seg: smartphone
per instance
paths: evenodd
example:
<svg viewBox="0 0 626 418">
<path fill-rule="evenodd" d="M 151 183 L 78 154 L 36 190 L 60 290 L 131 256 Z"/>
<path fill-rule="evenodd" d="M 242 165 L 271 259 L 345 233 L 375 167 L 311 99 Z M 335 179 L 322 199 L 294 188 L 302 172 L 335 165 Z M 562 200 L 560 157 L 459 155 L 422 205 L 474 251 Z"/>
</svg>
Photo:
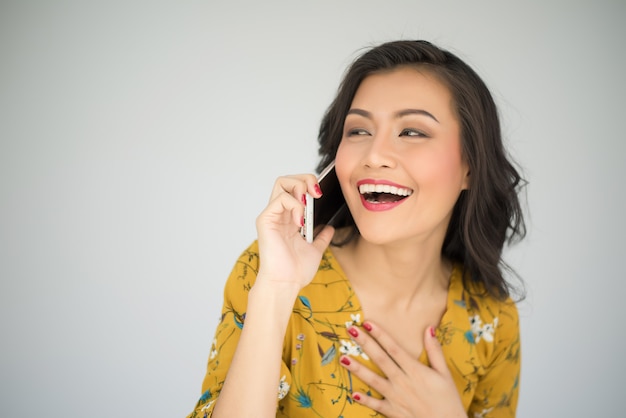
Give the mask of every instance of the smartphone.
<svg viewBox="0 0 626 418">
<path fill-rule="evenodd" d="M 315 199 L 307 193 L 306 195 L 305 222 L 301 230 L 302 235 L 308 242 L 312 242 L 316 233 L 321 229 L 316 227 L 324 225 L 341 226 L 345 220 L 348 209 L 340 186 L 335 171 L 335 164 L 333 160 L 318 176 L 318 183 L 323 193 L 320 198 Z"/>
</svg>

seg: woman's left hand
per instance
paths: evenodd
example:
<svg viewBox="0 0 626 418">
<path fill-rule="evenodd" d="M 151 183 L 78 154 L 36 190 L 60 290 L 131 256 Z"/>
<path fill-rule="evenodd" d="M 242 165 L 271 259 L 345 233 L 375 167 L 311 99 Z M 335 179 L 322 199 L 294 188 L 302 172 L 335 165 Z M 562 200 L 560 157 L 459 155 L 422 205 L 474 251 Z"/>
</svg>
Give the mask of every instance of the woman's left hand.
<svg viewBox="0 0 626 418">
<path fill-rule="evenodd" d="M 352 327 L 349 332 L 362 349 L 383 372 L 386 378 L 374 372 L 354 359 L 343 355 L 341 361 L 342 365 L 359 378 L 382 395 L 383 399 L 374 398 L 363 393 L 353 392 L 352 398 L 359 403 L 391 418 L 467 417 L 451 374 L 448 368 L 440 344 L 434 335 L 434 328 L 428 327 L 425 333 L 424 345 L 431 367 L 426 366 L 413 358 L 402 348 L 380 327 L 368 321 L 363 324 L 365 329 Z"/>
</svg>

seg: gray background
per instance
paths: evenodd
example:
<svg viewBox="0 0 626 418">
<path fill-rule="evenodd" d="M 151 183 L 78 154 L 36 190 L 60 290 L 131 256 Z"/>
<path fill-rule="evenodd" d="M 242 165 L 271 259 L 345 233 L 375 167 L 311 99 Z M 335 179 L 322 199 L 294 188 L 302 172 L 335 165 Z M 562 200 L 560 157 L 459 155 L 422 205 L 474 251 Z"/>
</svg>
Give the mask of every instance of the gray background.
<svg viewBox="0 0 626 418">
<path fill-rule="evenodd" d="M 363 1 L 346 0 L 313 2 L 103 1 L 1 1 L 0 14 L 0 417 L 173 417 L 188 414 L 197 399 L 220 308 L 222 286 L 237 256 L 255 237 L 254 219 L 264 206 L 276 175 L 312 171 L 316 161 L 316 131 L 323 112 L 332 98 L 344 69 L 362 47 L 393 39 L 425 38 L 452 50 L 473 65 L 490 86 L 500 106 L 507 143 L 530 183 L 527 190 L 530 233 L 526 242 L 507 252 L 507 258 L 527 282 L 528 298 L 520 306 L 523 343 L 523 371 L 519 417 L 622 417 L 625 366 L 623 325 L 625 200 L 621 191 L 626 174 L 625 151 L 626 1 Z"/>
</svg>

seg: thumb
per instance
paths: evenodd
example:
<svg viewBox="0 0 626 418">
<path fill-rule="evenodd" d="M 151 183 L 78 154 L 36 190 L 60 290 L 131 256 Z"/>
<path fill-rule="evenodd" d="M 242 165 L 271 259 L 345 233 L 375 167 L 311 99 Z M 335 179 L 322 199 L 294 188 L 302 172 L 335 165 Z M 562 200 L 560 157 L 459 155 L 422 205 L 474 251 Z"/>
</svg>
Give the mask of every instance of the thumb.
<svg viewBox="0 0 626 418">
<path fill-rule="evenodd" d="M 425 349 L 430 363 L 433 369 L 443 374 L 448 375 L 450 374 L 448 367 L 446 363 L 441 345 L 436 337 L 435 328 L 431 326 L 426 329 L 425 334 Z"/>
<path fill-rule="evenodd" d="M 329 245 L 331 240 L 334 235 L 335 229 L 331 226 L 325 226 L 321 232 L 317 235 L 312 244 L 322 253 Z"/>
</svg>

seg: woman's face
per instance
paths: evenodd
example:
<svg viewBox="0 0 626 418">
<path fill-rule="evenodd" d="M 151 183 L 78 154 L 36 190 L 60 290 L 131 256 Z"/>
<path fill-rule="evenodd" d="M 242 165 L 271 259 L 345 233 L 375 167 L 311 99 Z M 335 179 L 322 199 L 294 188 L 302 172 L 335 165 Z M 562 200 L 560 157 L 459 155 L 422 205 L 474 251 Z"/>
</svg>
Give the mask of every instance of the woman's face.
<svg viewBox="0 0 626 418">
<path fill-rule="evenodd" d="M 453 101 L 448 88 L 426 70 L 404 67 L 387 72 L 371 75 L 364 79 L 357 91 L 345 120 L 343 137 L 336 155 L 336 172 L 348 205 L 363 239 L 379 244 L 398 243 L 408 240 L 426 241 L 443 240 L 454 205 L 461 191 L 469 186 L 469 170 L 462 157 L 459 124 L 453 109 Z"/>
</svg>

